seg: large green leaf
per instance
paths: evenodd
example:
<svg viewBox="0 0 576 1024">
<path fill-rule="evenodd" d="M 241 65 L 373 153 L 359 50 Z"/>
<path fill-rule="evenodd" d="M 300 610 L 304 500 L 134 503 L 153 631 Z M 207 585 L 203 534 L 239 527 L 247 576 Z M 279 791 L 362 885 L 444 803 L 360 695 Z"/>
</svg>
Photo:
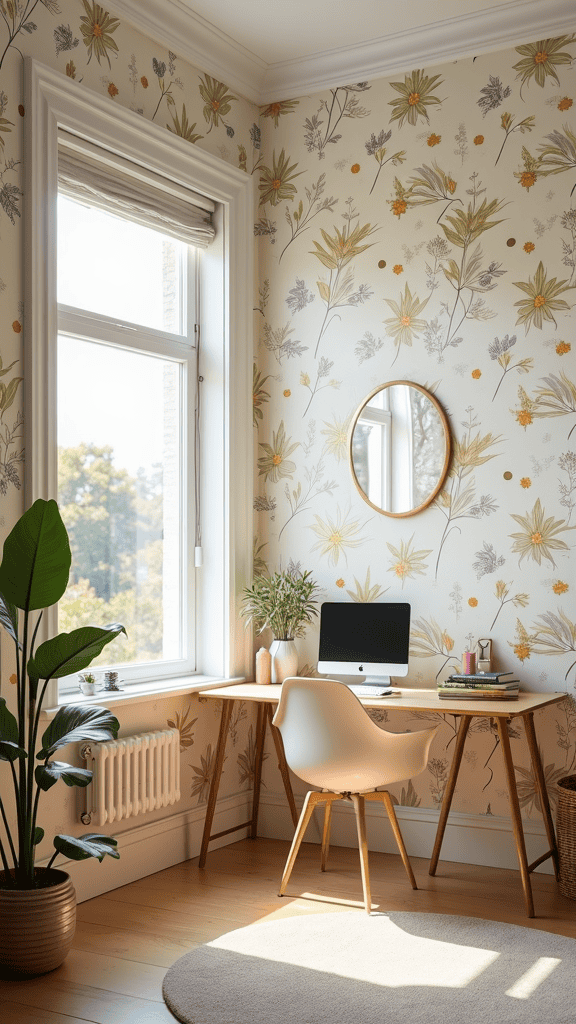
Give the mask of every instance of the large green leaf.
<svg viewBox="0 0 576 1024">
<path fill-rule="evenodd" d="M 92 772 L 86 769 L 73 766 L 63 762 L 49 762 L 48 764 L 42 765 L 38 765 L 35 770 L 35 775 L 36 781 L 41 790 L 48 791 L 60 778 L 69 787 L 77 786 L 82 787 L 87 787 L 92 778 Z"/>
<path fill-rule="evenodd" d="M 15 605 L 10 602 L 0 593 L 0 623 L 21 648 L 21 645 L 18 640 L 18 611 Z"/>
<path fill-rule="evenodd" d="M 117 841 L 109 836 L 94 834 L 86 834 L 79 837 L 64 835 L 58 835 L 54 837 L 54 845 L 57 851 L 71 859 L 80 861 L 95 856 L 101 863 L 106 853 L 117 860 L 121 856 L 116 849 Z"/>
<path fill-rule="evenodd" d="M 43 838 L 45 834 L 45 830 L 40 826 L 36 826 L 35 829 L 33 839 L 33 846 L 39 845 Z"/>
<path fill-rule="evenodd" d="M 11 762 L 15 761 L 18 758 L 25 758 L 28 756 L 26 751 L 17 744 L 10 741 L 0 740 L 0 760 Z"/>
<path fill-rule="evenodd" d="M 28 663 L 28 675 L 33 679 L 41 679 L 58 678 L 81 671 L 90 665 L 94 658 L 100 654 L 104 647 L 121 633 L 126 633 L 125 628 L 118 622 L 103 627 L 89 626 L 79 628 L 69 633 L 62 633 L 40 645 Z"/>
<path fill-rule="evenodd" d="M 5 600 L 19 608 L 27 610 L 42 609 L 55 604 L 64 594 L 68 581 L 71 559 L 71 555 L 67 532 L 55 501 L 38 499 L 23 515 L 8 536 L 4 544 L 3 557 L 0 567 L 0 590 Z"/>
<path fill-rule="evenodd" d="M 5 698 L 0 697 L 0 740 L 5 740 L 17 744 L 19 739 L 19 732 L 17 720 L 7 707 Z"/>
<path fill-rule="evenodd" d="M 90 740 L 98 742 L 116 739 L 119 729 L 119 722 L 106 708 L 96 706 L 63 705 L 58 711 L 42 737 L 42 748 L 37 755 L 38 760 L 44 760 L 52 755 L 57 749 L 70 743 Z"/>
</svg>

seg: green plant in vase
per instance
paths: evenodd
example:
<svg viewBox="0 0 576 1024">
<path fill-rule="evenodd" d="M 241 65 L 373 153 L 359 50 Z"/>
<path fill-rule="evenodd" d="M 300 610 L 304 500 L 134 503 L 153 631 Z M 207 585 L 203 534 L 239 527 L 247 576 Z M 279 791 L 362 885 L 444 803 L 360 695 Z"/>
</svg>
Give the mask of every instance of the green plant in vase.
<svg viewBox="0 0 576 1024">
<path fill-rule="evenodd" d="M 319 613 L 317 608 L 319 588 L 309 572 L 300 573 L 294 570 L 287 570 L 268 576 L 257 576 L 251 587 L 245 587 L 241 610 L 248 624 L 253 624 L 257 632 L 261 633 L 267 628 L 271 629 L 274 639 L 270 651 L 272 658 L 272 682 L 282 682 L 284 678 L 295 674 L 298 662 L 295 639 L 303 637 L 308 627 Z"/>
<path fill-rule="evenodd" d="M 38 821 L 41 795 L 61 780 L 67 787 L 86 787 L 93 774 L 86 769 L 53 759 L 60 749 L 76 742 L 116 739 L 120 723 L 105 707 L 73 704 L 61 706 L 39 740 L 40 713 L 49 681 L 85 670 L 104 647 L 125 630 L 121 624 L 82 627 L 36 644 L 43 611 L 58 602 L 66 590 L 71 562 L 68 535 L 55 501 L 38 500 L 24 513 L 5 541 L 0 569 L 0 623 L 14 643 L 16 659 L 16 714 L 11 713 L 4 698 L 0 696 L 0 761 L 5 763 L 11 776 L 15 806 L 16 828 L 10 829 L 6 786 L 2 785 L 0 843 L 1 872 L 0 879 L 0 962 L 24 973 L 37 973 L 57 967 L 19 965 L 13 950 L 19 943 L 9 930 L 14 924 L 14 909 L 20 896 L 61 884 L 64 873 L 50 868 L 59 853 L 72 860 L 119 856 L 114 837 L 90 833 L 79 837 L 56 834 L 53 841 L 55 851 L 46 868 L 35 868 L 35 852 L 45 833 Z"/>
</svg>

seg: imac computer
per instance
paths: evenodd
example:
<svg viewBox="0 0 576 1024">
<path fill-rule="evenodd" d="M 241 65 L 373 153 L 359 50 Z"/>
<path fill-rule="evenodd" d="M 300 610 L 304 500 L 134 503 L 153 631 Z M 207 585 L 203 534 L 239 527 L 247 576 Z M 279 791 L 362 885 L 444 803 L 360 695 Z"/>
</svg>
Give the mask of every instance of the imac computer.
<svg viewBox="0 0 576 1024">
<path fill-rule="evenodd" d="M 410 605 L 406 603 L 364 603 L 326 602 L 321 605 L 318 672 L 322 674 L 366 677 L 360 685 L 346 683 L 355 693 L 365 696 L 380 696 L 390 691 L 390 676 L 400 677 L 408 675 L 410 624 Z"/>
</svg>

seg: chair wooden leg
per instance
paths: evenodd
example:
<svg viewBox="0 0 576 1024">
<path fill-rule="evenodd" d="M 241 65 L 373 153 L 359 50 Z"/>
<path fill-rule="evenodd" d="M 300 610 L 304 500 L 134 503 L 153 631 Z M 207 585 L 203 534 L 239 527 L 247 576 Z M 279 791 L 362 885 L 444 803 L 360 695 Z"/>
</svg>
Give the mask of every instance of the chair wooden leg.
<svg viewBox="0 0 576 1024">
<path fill-rule="evenodd" d="M 355 810 L 358 836 L 362 880 L 365 908 L 369 915 L 371 911 L 371 897 L 368 856 L 368 851 L 366 833 L 364 795 L 352 794 L 351 795 Z"/>
<path fill-rule="evenodd" d="M 397 819 L 392 801 L 390 795 L 387 791 L 383 791 L 381 794 L 384 805 L 387 812 L 391 827 L 411 885 L 414 890 L 418 888 L 416 882 Z"/>
<path fill-rule="evenodd" d="M 317 804 L 329 800 L 332 794 L 327 794 L 314 791 L 309 791 L 306 796 L 298 824 L 289 853 L 282 878 L 280 888 L 278 895 L 283 896 L 295 863 L 296 858 L 307 827 Z"/>
<path fill-rule="evenodd" d="M 321 871 L 325 871 L 328 857 L 330 840 L 331 812 L 333 800 L 327 800 L 325 810 L 321 854 Z"/>
</svg>

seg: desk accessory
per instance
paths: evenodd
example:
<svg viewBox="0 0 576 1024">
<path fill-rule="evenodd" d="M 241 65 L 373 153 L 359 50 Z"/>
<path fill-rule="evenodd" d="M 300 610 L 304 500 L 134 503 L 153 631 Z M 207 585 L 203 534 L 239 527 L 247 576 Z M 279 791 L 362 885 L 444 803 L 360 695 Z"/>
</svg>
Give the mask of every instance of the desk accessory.
<svg viewBox="0 0 576 1024">
<path fill-rule="evenodd" d="M 266 685 L 271 683 L 271 652 L 262 646 L 257 652 L 255 658 L 255 680 L 258 685 Z"/>
<path fill-rule="evenodd" d="M 474 674 L 476 670 L 476 656 L 474 652 L 467 651 L 462 654 L 462 673 L 469 675 Z"/>
<path fill-rule="evenodd" d="M 246 625 L 254 624 L 259 634 L 267 628 L 271 629 L 274 639 L 270 649 L 271 659 L 271 683 L 280 683 L 297 672 L 298 660 L 295 638 L 303 637 L 308 626 L 318 614 L 317 605 L 318 586 L 308 571 L 303 573 L 296 570 L 275 572 L 272 576 L 260 575 L 255 578 L 251 587 L 245 587 L 241 613 L 246 619 Z"/>
<path fill-rule="evenodd" d="M 491 671 L 492 663 L 492 639 L 480 639 L 477 643 L 477 655 L 476 660 L 477 666 L 477 671 L 483 673 L 487 673 Z"/>
</svg>

